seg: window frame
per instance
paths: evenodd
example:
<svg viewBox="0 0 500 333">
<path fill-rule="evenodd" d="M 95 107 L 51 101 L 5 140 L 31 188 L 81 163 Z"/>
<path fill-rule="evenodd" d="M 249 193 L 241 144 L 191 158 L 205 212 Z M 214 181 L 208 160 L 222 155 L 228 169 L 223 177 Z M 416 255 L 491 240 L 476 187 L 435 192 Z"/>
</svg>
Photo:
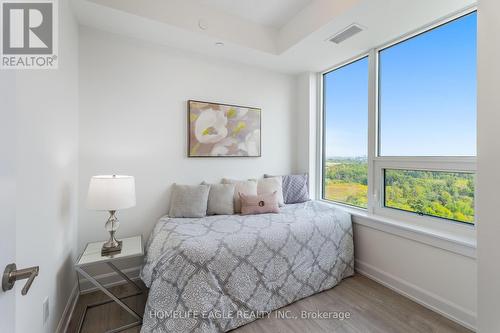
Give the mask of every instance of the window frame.
<svg viewBox="0 0 500 333">
<path fill-rule="evenodd" d="M 442 228 L 451 231 L 461 230 L 466 231 L 475 229 L 477 225 L 476 217 L 473 224 L 437 217 L 408 212 L 385 206 L 384 169 L 420 170 L 476 173 L 476 156 L 381 156 L 379 135 L 380 129 L 379 107 L 380 103 L 379 88 L 379 52 L 390 47 L 437 28 L 459 18 L 478 11 L 476 6 L 472 6 L 435 21 L 427 25 L 360 54 L 326 70 L 319 73 L 317 77 L 318 95 L 318 144 L 319 152 L 317 162 L 316 195 L 320 200 L 354 210 L 386 218 L 403 221 L 418 225 L 423 225 L 432 228 Z M 325 135 L 325 109 L 323 96 L 324 92 L 323 78 L 325 74 L 361 59 L 368 56 L 368 133 L 367 152 L 368 174 L 368 203 L 366 209 L 351 205 L 324 199 L 323 167 L 325 160 L 325 149 L 324 145 Z M 477 198 L 477 189 L 474 197 Z"/>
<path fill-rule="evenodd" d="M 325 199 L 324 167 L 326 160 L 326 151 L 325 144 L 326 136 L 323 134 L 326 133 L 326 122 L 324 121 L 326 114 L 325 101 L 323 97 L 325 93 L 324 79 L 325 75 L 330 73 L 341 68 L 348 66 L 356 62 L 366 58 L 368 61 L 368 70 L 370 67 L 370 60 L 369 53 L 363 53 L 340 64 L 321 73 L 320 78 L 321 84 L 319 89 L 321 98 L 320 104 L 321 106 L 321 117 L 320 115 L 321 123 L 321 129 L 320 133 L 321 143 L 321 163 L 320 168 L 321 170 L 319 174 L 320 183 L 318 187 L 321 200 L 333 203 L 351 208 L 365 210 L 366 208 L 361 207 L 338 201 Z M 368 85 L 370 84 L 370 77 L 368 77 Z M 370 173 L 368 169 L 367 179 L 369 177 Z M 370 104 L 370 100 L 368 99 L 368 105 Z M 367 127 L 371 126 L 368 122 Z M 368 86 L 368 92 L 371 88 Z M 368 189 L 368 198 L 369 196 L 369 187 Z M 368 162 L 368 155 L 367 160 Z"/>
</svg>

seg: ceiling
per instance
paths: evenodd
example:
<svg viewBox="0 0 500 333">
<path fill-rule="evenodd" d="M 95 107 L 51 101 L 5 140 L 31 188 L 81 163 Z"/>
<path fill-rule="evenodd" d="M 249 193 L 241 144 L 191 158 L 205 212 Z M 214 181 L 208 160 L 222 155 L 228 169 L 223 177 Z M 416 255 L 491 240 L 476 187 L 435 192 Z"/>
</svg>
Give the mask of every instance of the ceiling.
<svg viewBox="0 0 500 333">
<path fill-rule="evenodd" d="M 228 13 L 251 21 L 258 24 L 265 26 L 279 29 L 300 11 L 312 2 L 312 0 L 234 0 L 196 0 L 201 4 L 207 6 L 212 6 Z"/>
<path fill-rule="evenodd" d="M 80 24 L 98 29 L 209 57 L 218 58 L 288 73 L 315 72 L 324 70 L 387 42 L 473 5 L 475 0 L 257 0 L 72 0 Z M 363 31 L 338 45 L 326 41 L 333 35 L 355 22 L 364 27 Z M 215 46 L 222 41 L 223 47 Z"/>
</svg>

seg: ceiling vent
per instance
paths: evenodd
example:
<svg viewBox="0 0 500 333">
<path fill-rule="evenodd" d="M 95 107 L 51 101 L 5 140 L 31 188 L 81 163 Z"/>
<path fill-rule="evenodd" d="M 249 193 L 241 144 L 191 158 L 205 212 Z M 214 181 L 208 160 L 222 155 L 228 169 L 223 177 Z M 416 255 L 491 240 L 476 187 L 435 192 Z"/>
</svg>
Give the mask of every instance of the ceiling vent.
<svg viewBox="0 0 500 333">
<path fill-rule="evenodd" d="M 338 44 L 355 35 L 362 31 L 363 29 L 360 25 L 356 24 L 351 24 L 351 25 L 347 27 L 328 39 L 331 42 Z"/>
</svg>

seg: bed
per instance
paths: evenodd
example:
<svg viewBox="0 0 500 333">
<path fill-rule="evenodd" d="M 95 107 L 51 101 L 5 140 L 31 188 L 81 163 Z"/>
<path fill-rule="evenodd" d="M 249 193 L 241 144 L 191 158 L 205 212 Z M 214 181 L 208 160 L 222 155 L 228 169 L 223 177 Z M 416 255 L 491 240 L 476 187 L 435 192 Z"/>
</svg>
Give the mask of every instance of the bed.
<svg viewBox="0 0 500 333">
<path fill-rule="evenodd" d="M 344 278 L 353 275 L 354 269 L 352 227 L 350 215 L 325 203 L 317 201 L 309 201 L 301 204 L 286 205 L 279 214 L 246 215 L 223 215 L 200 218 L 174 218 L 164 217 L 159 220 L 147 242 L 144 264 L 141 270 L 141 278 L 150 289 L 145 309 L 143 326 L 140 332 L 225 332 L 264 316 L 270 312 L 300 299 L 333 287 Z"/>
</svg>

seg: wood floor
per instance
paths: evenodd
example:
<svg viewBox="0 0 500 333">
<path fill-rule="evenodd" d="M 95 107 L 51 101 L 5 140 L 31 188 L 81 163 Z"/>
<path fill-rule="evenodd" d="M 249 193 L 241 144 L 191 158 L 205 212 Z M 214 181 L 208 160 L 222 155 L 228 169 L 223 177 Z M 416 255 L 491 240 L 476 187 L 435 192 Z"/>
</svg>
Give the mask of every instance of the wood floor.
<svg viewBox="0 0 500 333">
<path fill-rule="evenodd" d="M 348 333 L 410 333 L 414 332 L 423 333 L 437 332 L 441 333 L 454 332 L 471 332 L 471 331 L 361 275 L 356 275 L 343 281 L 337 286 L 331 289 L 296 302 L 281 309 L 281 314 L 288 310 L 290 314 L 294 314 L 300 317 L 301 311 L 318 311 L 323 312 L 341 311 L 350 313 L 350 318 L 342 320 L 336 319 L 277 319 L 274 313 L 267 317 L 253 322 L 232 331 L 234 333 L 255 333 L 259 332 L 268 333 L 308 332 L 317 333 L 323 332 Z M 134 321 L 131 316 L 114 303 L 109 303 L 101 306 L 90 308 L 83 321 L 82 332 L 99 333 Z M 71 319 L 67 333 L 77 332 L 86 305 L 106 300 L 107 296 L 100 292 L 96 292 L 80 296 Z M 147 294 L 127 298 L 123 301 L 138 311 L 143 312 Z M 113 288 L 114 292 L 120 295 L 130 295 L 134 289 L 121 285 Z M 140 327 L 134 327 L 122 332 L 131 333 L 140 331 Z"/>
</svg>

